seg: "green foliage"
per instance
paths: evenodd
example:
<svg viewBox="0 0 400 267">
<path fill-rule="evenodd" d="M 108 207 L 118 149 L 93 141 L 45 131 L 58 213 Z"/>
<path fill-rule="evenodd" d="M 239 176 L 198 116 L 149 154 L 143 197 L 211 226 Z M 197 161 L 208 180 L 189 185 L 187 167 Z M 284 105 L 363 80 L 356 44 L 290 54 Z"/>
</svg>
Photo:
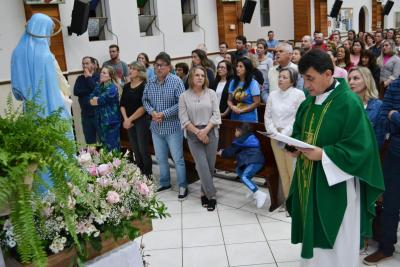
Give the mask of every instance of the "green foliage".
<svg viewBox="0 0 400 267">
<path fill-rule="evenodd" d="M 33 190 L 23 182 L 25 177 L 30 174 L 28 169 L 32 164 L 37 166 L 37 172 L 43 172 L 50 171 L 50 176 L 57 201 L 67 207 L 69 192 L 67 181 L 69 180 L 79 187 L 84 183 L 85 176 L 76 164 L 75 155 L 75 143 L 67 137 L 67 133 L 72 131 L 71 122 L 60 117 L 61 109 L 45 117 L 41 117 L 42 109 L 33 102 L 26 101 L 23 113 L 19 107 L 15 112 L 10 95 L 7 100 L 7 109 L 4 116 L 0 116 L 0 204 L 9 203 L 11 211 L 10 217 L 14 228 L 15 238 L 18 244 L 18 252 L 23 263 L 33 262 L 37 266 L 45 266 L 47 254 L 43 243 L 35 229 L 34 213 L 32 207 L 37 201 L 39 194 L 36 189 L 40 187 L 48 187 L 39 175 L 33 174 Z M 72 217 L 73 212 L 67 208 L 63 208 L 63 212 L 68 229 L 75 242 L 78 249 L 80 249 Z"/>
</svg>

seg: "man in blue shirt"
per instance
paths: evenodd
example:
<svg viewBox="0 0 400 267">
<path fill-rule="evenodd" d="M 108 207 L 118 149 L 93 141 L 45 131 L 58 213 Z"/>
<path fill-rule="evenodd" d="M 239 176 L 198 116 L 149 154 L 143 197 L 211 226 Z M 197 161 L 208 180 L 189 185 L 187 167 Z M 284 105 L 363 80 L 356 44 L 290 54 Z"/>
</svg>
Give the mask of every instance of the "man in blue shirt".
<svg viewBox="0 0 400 267">
<path fill-rule="evenodd" d="M 178 107 L 179 97 L 185 90 L 184 84 L 178 76 L 170 73 L 171 67 L 171 60 L 169 54 L 162 52 L 157 55 L 155 62 L 155 68 L 156 76 L 150 78 L 144 89 L 143 98 L 143 104 L 146 111 L 153 118 L 150 126 L 155 153 L 160 169 L 160 187 L 156 192 L 160 192 L 171 188 L 170 177 L 170 173 L 168 159 L 168 153 L 170 153 L 174 161 L 177 175 L 177 181 L 179 185 L 179 191 L 178 200 L 184 200 L 188 194 L 185 164 L 183 156 L 183 133 L 178 115 Z"/>
<path fill-rule="evenodd" d="M 272 30 L 268 32 L 268 39 L 266 43 L 267 43 L 268 48 L 268 52 L 273 53 L 275 53 L 276 49 L 277 46 L 279 42 L 277 42 L 279 41 L 274 39 L 274 33 Z"/>
</svg>

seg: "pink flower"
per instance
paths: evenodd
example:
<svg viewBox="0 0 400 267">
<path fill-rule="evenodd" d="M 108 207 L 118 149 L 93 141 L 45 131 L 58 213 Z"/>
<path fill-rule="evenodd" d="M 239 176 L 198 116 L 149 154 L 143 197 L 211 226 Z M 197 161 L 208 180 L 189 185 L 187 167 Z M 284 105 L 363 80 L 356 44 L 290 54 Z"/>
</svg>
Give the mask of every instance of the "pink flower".
<svg viewBox="0 0 400 267">
<path fill-rule="evenodd" d="M 111 170 L 109 164 L 101 164 L 100 166 L 99 164 L 98 171 L 101 176 L 107 175 Z"/>
<path fill-rule="evenodd" d="M 121 160 L 117 158 L 114 158 L 113 162 L 113 166 L 116 168 L 118 168 L 121 164 Z"/>
<path fill-rule="evenodd" d="M 147 196 L 150 192 L 150 191 L 146 183 L 139 183 L 138 188 L 139 193 L 145 196 Z"/>
<path fill-rule="evenodd" d="M 107 194 L 107 195 L 106 199 L 108 203 L 113 204 L 118 203 L 120 201 L 120 197 L 118 193 L 114 191 L 109 191 Z"/>
<path fill-rule="evenodd" d="M 97 176 L 97 169 L 96 165 L 93 165 L 89 167 L 88 170 L 90 175 L 93 176 Z"/>
</svg>

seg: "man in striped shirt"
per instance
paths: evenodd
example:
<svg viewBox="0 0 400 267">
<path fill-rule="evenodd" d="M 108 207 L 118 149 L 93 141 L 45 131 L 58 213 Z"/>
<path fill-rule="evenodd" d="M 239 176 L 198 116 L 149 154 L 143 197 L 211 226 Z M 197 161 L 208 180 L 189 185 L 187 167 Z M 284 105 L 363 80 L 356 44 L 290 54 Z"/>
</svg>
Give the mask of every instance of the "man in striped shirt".
<svg viewBox="0 0 400 267">
<path fill-rule="evenodd" d="M 177 175 L 177 182 L 179 186 L 179 192 L 178 199 L 183 200 L 187 197 L 188 193 L 186 178 L 186 172 L 183 154 L 183 132 L 181 128 L 178 113 L 178 105 L 179 97 L 185 90 L 184 84 L 179 77 L 170 73 L 171 67 L 171 60 L 169 54 L 162 52 L 157 55 L 155 62 L 155 68 L 156 76 L 149 79 L 145 87 L 143 95 L 143 104 L 147 113 L 151 115 L 152 119 L 150 128 L 152 133 L 152 137 L 155 153 L 160 169 L 160 186 L 157 193 L 171 188 L 170 177 L 170 173 L 168 159 L 168 153 L 170 152 L 174 161 Z"/>
</svg>

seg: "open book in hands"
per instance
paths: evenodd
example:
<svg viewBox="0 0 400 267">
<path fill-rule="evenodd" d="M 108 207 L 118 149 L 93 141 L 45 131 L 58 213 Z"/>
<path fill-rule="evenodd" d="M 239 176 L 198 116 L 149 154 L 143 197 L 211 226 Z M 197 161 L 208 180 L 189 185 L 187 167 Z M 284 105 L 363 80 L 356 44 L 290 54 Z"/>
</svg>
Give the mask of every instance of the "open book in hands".
<svg viewBox="0 0 400 267">
<path fill-rule="evenodd" d="M 263 135 L 273 139 L 284 143 L 290 146 L 301 148 L 317 148 L 314 146 L 309 144 L 294 138 L 284 135 L 280 133 L 274 133 L 270 134 L 266 132 L 256 131 L 259 133 Z"/>
</svg>

